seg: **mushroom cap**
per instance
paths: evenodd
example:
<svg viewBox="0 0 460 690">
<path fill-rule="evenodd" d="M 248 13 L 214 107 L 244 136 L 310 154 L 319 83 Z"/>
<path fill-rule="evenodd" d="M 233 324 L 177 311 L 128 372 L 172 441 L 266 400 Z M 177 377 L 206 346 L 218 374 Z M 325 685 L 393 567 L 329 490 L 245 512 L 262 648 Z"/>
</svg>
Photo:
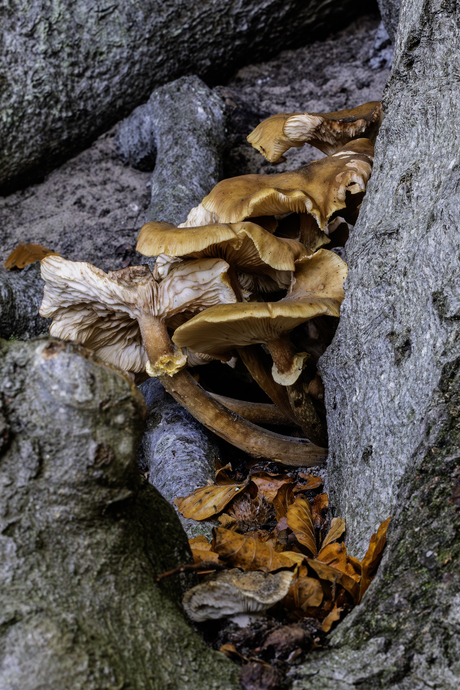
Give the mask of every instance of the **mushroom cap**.
<svg viewBox="0 0 460 690">
<path fill-rule="evenodd" d="M 184 608 L 190 618 L 198 622 L 232 616 L 242 613 L 257 613 L 264 612 L 286 596 L 294 575 L 292 571 L 281 571 L 277 573 L 266 573 L 259 571 L 243 572 L 235 567 L 229 570 L 221 571 L 214 579 L 195 586 L 186 593 L 183 599 Z"/>
<path fill-rule="evenodd" d="M 136 250 L 147 256 L 162 256 L 156 272 L 154 268 L 154 275 L 164 277 L 167 263 L 163 256 L 193 258 L 214 257 L 223 259 L 243 273 L 257 274 L 262 273 L 274 274 L 270 269 L 277 271 L 293 271 L 297 262 L 302 260 L 312 254 L 300 242 L 290 239 L 278 238 L 255 223 L 246 221 L 234 224 L 216 224 L 185 228 L 177 228 L 168 224 L 149 222 L 140 230 Z M 275 290 L 279 288 L 275 281 Z"/>
<path fill-rule="evenodd" d="M 364 136 L 374 142 L 383 116 L 382 105 L 380 101 L 366 103 L 355 108 L 328 113 L 282 113 L 271 116 L 259 124 L 247 138 L 248 142 L 270 161 L 275 163 L 290 147 L 300 147 L 307 143 L 317 148 L 328 155 L 333 154 L 350 141 Z"/>
<path fill-rule="evenodd" d="M 40 310 L 41 316 L 54 318 L 49 334 L 65 339 L 79 342 L 96 352 L 102 359 L 126 371 L 138 373 L 145 370 L 148 360 L 137 319 L 146 313 L 165 321 L 183 312 L 195 312 L 209 306 L 236 300 L 226 275 L 229 266 L 224 261 L 212 259 L 184 262 L 160 284 L 155 281 L 148 266 L 135 266 L 107 273 L 85 262 L 73 262 L 52 254 L 41 261 L 42 276 L 45 281 L 44 297 Z"/>
<path fill-rule="evenodd" d="M 230 223 L 237 223 L 252 217 L 284 214 L 293 211 L 300 213 L 309 213 L 315 217 L 320 228 L 325 231 L 331 215 L 347 206 L 346 196 L 348 191 L 352 195 L 365 191 L 367 182 L 371 174 L 373 157 L 373 144 L 367 139 L 358 139 L 349 143 L 332 156 L 312 162 L 298 170 L 272 175 L 264 175 L 250 174 L 224 180 L 218 183 L 199 205 L 215 219 L 211 222 Z M 190 212 L 187 224 L 189 228 L 189 219 L 196 216 L 198 207 Z"/>
<path fill-rule="evenodd" d="M 347 274 L 347 265 L 335 253 L 322 249 L 296 268 L 293 285 L 289 294 L 277 302 L 257 302 L 229 304 L 212 307 L 195 316 L 177 329 L 174 334 L 173 341 L 178 347 L 187 347 L 191 350 L 211 354 L 220 354 L 234 347 L 241 347 L 258 343 L 270 343 L 301 324 L 320 315 L 339 316 L 341 303 L 344 297 L 343 282 Z"/>
</svg>

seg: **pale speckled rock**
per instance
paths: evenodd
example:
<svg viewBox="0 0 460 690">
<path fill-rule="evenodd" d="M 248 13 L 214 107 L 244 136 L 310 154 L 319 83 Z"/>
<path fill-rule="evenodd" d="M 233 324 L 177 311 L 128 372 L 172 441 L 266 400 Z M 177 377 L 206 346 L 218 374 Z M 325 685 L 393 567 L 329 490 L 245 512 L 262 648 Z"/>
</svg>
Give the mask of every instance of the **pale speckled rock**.
<svg viewBox="0 0 460 690">
<path fill-rule="evenodd" d="M 460 235 L 460 130 L 451 124 L 460 118 L 459 52 L 460 30 L 456 5 L 439 0 L 402 0 L 400 28 L 395 48 L 395 62 L 384 100 L 386 116 L 377 143 L 374 171 L 359 220 L 346 247 L 350 267 L 341 319 L 334 341 L 320 363 L 326 390 L 330 443 L 329 472 L 331 505 L 347 520 L 348 546 L 353 555 L 362 555 L 372 531 L 380 521 L 393 514 L 384 561 L 361 605 L 333 633 L 330 649 L 311 657 L 290 676 L 295 690 L 351 690 L 355 687 L 391 690 L 454 690 L 460 686 L 460 542 L 459 486 L 460 482 Z"/>
<path fill-rule="evenodd" d="M 40 177 L 66 157 L 85 146 L 94 138 L 147 99 L 154 88 L 185 74 L 195 73 L 209 81 L 219 81 L 250 59 L 261 60 L 285 47 L 303 44 L 320 34 L 330 33 L 369 7 L 367 0 L 344 0 L 338 4 L 332 0 L 215 0 L 211 3 L 201 3 L 194 0 L 146 0 L 141 3 L 130 0 L 101 5 L 82 0 L 61 0 L 51 3 L 40 0 L 15 0 L 0 6 L 1 43 L 0 102 L 0 187 L 4 188 Z"/>
<path fill-rule="evenodd" d="M 0 687 L 4 690 L 105 690 L 124 687 L 134 690 L 198 690 L 239 688 L 235 666 L 221 654 L 210 650 L 187 624 L 178 604 L 182 593 L 176 577 L 156 585 L 154 576 L 191 559 L 186 537 L 173 510 L 154 488 L 141 480 L 136 464 L 136 451 L 146 406 L 138 390 L 121 374 L 94 361 L 87 350 L 49 338 L 24 343 L 0 342 L 0 571 Z"/>
<path fill-rule="evenodd" d="M 166 393 L 158 380 L 152 378 L 144 383 L 140 388 L 145 398 L 148 410 L 146 428 L 141 441 L 139 452 L 140 466 L 149 472 L 149 480 L 173 506 L 175 497 L 190 495 L 196 488 L 204 486 L 215 478 L 215 462 L 217 458 L 222 465 L 222 458 L 214 437 L 185 410 Z M 183 527 L 190 539 L 202 534 L 210 539 L 213 525 L 209 521 L 201 522 L 183 517 L 176 509 Z"/>
<path fill-rule="evenodd" d="M 125 120 L 120 124 L 117 137 L 117 149 L 121 158 L 134 167 L 152 169 L 155 161 L 154 171 L 151 180 L 151 202 L 146 214 L 146 221 L 161 221 L 173 223 L 177 225 L 185 220 L 191 208 L 197 205 L 222 177 L 222 152 L 225 140 L 225 127 L 224 104 L 219 95 L 196 76 L 181 78 L 154 91 L 147 103 L 139 107 Z"/>
<path fill-rule="evenodd" d="M 380 12 L 387 31 L 393 43 L 395 43 L 398 28 L 401 0 L 377 0 Z"/>
</svg>

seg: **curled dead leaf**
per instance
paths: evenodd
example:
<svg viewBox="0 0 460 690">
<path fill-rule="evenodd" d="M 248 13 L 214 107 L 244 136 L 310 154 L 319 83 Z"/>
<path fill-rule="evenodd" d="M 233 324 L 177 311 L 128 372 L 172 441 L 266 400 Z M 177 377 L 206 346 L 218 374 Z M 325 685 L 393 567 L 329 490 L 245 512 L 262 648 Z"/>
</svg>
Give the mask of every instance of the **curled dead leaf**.
<svg viewBox="0 0 460 690">
<path fill-rule="evenodd" d="M 233 498 L 247 486 L 247 482 L 240 484 L 228 484 L 200 487 L 187 497 L 179 497 L 174 499 L 175 504 L 182 515 L 187 518 L 192 518 L 198 521 L 207 519 L 221 512 Z"/>
<path fill-rule="evenodd" d="M 391 518 L 390 516 L 379 526 L 377 534 L 372 535 L 368 549 L 362 561 L 362 577 L 361 579 L 358 603 L 360 602 L 365 592 L 372 581 L 376 569 L 382 557 L 382 553 L 386 543 L 386 534 Z"/>
<path fill-rule="evenodd" d="M 327 511 L 329 505 L 328 501 L 328 497 L 327 493 L 322 493 L 324 494 L 320 494 L 313 499 L 311 503 L 311 508 L 314 526 L 317 528 L 321 528 L 324 522 L 325 518 L 325 511 Z"/>
<path fill-rule="evenodd" d="M 288 525 L 295 535 L 298 541 L 310 551 L 314 557 L 317 555 L 316 537 L 311 508 L 308 499 L 297 498 L 293 504 L 289 506 L 287 514 L 287 521 Z"/>
<path fill-rule="evenodd" d="M 304 610 L 308 608 L 320 606 L 323 600 L 323 590 L 318 579 L 306 576 L 298 576 L 291 585 L 289 591 L 284 600 L 285 607 L 292 609 L 300 609 Z"/>
<path fill-rule="evenodd" d="M 323 542 L 322 548 L 326 547 L 329 544 L 338 539 L 342 536 L 345 531 L 345 520 L 342 518 L 333 518 L 331 522 L 331 526 L 328 533 L 325 538 Z"/>
<path fill-rule="evenodd" d="M 343 609 L 335 606 L 333 610 L 327 615 L 322 624 L 322 628 L 323 632 L 329 632 L 334 622 L 339 620 Z"/>
<path fill-rule="evenodd" d="M 335 585 L 339 584 L 352 596 L 354 601 L 357 602 L 359 594 L 359 585 L 355 580 L 347 574 L 340 571 L 316 559 L 312 559 L 308 558 L 307 561 L 309 566 L 316 572 L 320 579 L 326 580 Z"/>
<path fill-rule="evenodd" d="M 213 533 L 212 550 L 219 555 L 220 558 L 232 566 L 241 568 L 246 571 L 255 570 L 272 571 L 284 568 L 292 568 L 294 564 L 292 560 L 283 554 L 275 551 L 271 542 L 263 542 L 255 539 L 251 536 L 242 535 L 232 531 L 221 528 L 214 528 Z"/>
<path fill-rule="evenodd" d="M 289 507 L 294 501 L 294 496 L 293 494 L 294 488 L 293 484 L 285 484 L 280 487 L 277 494 L 273 500 L 273 506 L 275 510 L 276 518 L 278 522 L 283 518 L 287 516 L 287 512 Z"/>
<path fill-rule="evenodd" d="M 274 476 L 265 473 L 261 474 L 253 475 L 251 477 L 252 482 L 257 486 L 259 493 L 267 502 L 272 503 L 276 497 L 281 487 L 287 484 L 293 484 L 293 480 L 289 477 L 283 476 Z"/>
<path fill-rule="evenodd" d="M 8 271 L 14 268 L 22 269 L 26 266 L 37 261 L 39 261 L 45 257 L 52 254 L 57 254 L 52 250 L 48 249 L 40 245 L 31 243 L 27 244 L 20 243 L 10 254 L 5 261 L 5 267 Z"/>
<path fill-rule="evenodd" d="M 340 571 L 353 578 L 357 582 L 359 582 L 361 575 L 361 568 L 359 562 L 358 568 L 355 567 L 353 560 L 348 556 L 346 548 L 344 544 L 334 543 L 325 546 L 321 549 L 317 557 L 318 560 Z"/>
</svg>

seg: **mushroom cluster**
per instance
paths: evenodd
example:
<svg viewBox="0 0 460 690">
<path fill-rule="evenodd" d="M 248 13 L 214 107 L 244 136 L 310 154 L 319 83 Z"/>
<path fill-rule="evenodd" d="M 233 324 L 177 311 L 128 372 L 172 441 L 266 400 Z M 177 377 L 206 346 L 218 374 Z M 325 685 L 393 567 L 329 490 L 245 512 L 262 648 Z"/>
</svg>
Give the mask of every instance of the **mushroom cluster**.
<svg viewBox="0 0 460 690">
<path fill-rule="evenodd" d="M 87 263 L 69 261 L 55 254 L 42 259 L 42 275 L 46 284 L 40 314 L 53 319 L 50 331 L 54 336 L 75 340 L 92 349 L 100 358 L 137 377 L 144 375 L 159 377 L 167 391 L 209 429 L 251 455 L 298 466 L 312 466 L 325 460 L 327 440 L 322 386 L 315 365 L 330 340 L 339 315 L 347 266 L 333 248 L 343 245 L 358 213 L 372 169 L 373 143 L 381 117 L 380 103 L 370 103 L 349 111 L 326 114 L 277 115 L 263 122 L 247 139 L 272 161 L 289 147 L 310 143 L 329 155 L 297 170 L 275 175 L 246 175 L 220 181 L 179 227 L 164 222 L 148 222 L 140 231 L 136 250 L 146 257 L 156 257 L 153 272 L 144 264 L 106 273 Z M 186 369 L 215 360 L 233 365 L 238 359 L 274 404 L 268 411 L 266 403 L 250 413 L 262 426 L 247 420 L 248 403 L 207 392 Z M 297 425 L 297 436 L 279 434 L 265 428 L 275 419 L 284 421 L 286 427 Z"/>
</svg>

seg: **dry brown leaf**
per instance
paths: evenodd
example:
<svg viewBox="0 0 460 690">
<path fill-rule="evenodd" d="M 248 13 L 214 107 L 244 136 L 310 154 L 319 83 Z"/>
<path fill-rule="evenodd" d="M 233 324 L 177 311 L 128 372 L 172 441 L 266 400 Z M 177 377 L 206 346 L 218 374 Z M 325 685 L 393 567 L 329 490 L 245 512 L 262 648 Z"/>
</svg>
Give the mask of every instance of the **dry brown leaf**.
<svg viewBox="0 0 460 690">
<path fill-rule="evenodd" d="M 313 490 L 320 487 L 323 483 L 322 477 L 316 477 L 310 474 L 300 473 L 299 477 L 307 482 L 303 485 L 298 484 L 295 488 L 294 492 L 306 491 Z"/>
<path fill-rule="evenodd" d="M 234 532 L 223 528 L 214 528 L 213 535 L 212 550 L 217 553 L 222 560 L 235 567 L 239 567 L 246 571 L 253 570 L 273 571 L 282 568 L 292 568 L 294 564 L 291 560 L 282 553 L 277 553 L 270 542 L 266 543 Z"/>
<path fill-rule="evenodd" d="M 198 488 L 190 495 L 186 497 L 178 497 L 173 500 L 175 504 L 182 515 L 187 518 L 192 518 L 197 521 L 204 520 L 221 512 L 232 499 L 242 490 L 246 487 L 247 483 L 239 484 L 226 484 L 214 486 L 207 486 Z"/>
<path fill-rule="evenodd" d="M 322 628 L 323 632 L 329 632 L 334 622 L 339 620 L 343 609 L 335 607 L 328 615 L 324 620 L 322 624 Z"/>
<path fill-rule="evenodd" d="M 294 563 L 298 565 L 301 565 L 305 560 L 305 555 L 297 552 L 291 551 L 283 551 L 283 556 L 287 557 L 288 558 Z"/>
<path fill-rule="evenodd" d="M 231 529 L 236 527 L 236 519 L 228 514 L 227 513 L 223 513 L 223 514 L 217 517 L 218 521 L 222 527 L 224 527 L 228 529 Z"/>
<path fill-rule="evenodd" d="M 318 579 L 305 576 L 295 578 L 283 602 L 287 608 L 304 610 L 308 607 L 316 607 L 321 605 L 323 598 L 323 590 Z"/>
<path fill-rule="evenodd" d="M 201 535 L 197 537 L 189 540 L 189 543 L 194 561 L 194 564 L 209 561 L 219 562 L 218 554 L 214 553 L 211 549 L 211 545 L 204 536 Z"/>
<path fill-rule="evenodd" d="M 358 603 L 361 601 L 364 594 L 372 581 L 374 573 L 381 559 L 383 550 L 386 543 L 386 534 L 391 518 L 390 516 L 379 526 L 377 534 L 372 535 L 368 549 L 361 563 L 362 569 L 362 575 Z"/>
<path fill-rule="evenodd" d="M 215 479 L 216 483 L 220 484 L 225 483 L 236 483 L 228 477 L 227 472 L 232 472 L 232 467 L 230 463 L 228 463 L 224 466 L 221 466 L 217 459 L 215 462 L 216 466 L 215 475 Z"/>
<path fill-rule="evenodd" d="M 312 559 L 308 558 L 307 561 L 309 565 L 317 574 L 320 578 L 328 581 L 334 584 L 338 584 L 344 587 L 352 596 L 355 602 L 357 601 L 359 594 L 359 585 L 352 577 L 316 559 Z"/>
<path fill-rule="evenodd" d="M 331 522 L 331 526 L 325 538 L 323 543 L 322 548 L 326 547 L 327 545 L 340 538 L 345 531 L 345 519 L 341 518 L 333 518 Z"/>
<path fill-rule="evenodd" d="M 313 499 L 312 498 L 311 506 L 313 521 L 315 528 L 321 528 L 323 524 L 325 517 L 323 514 L 328 508 L 328 497 L 327 493 L 320 494 Z"/>
<path fill-rule="evenodd" d="M 289 506 L 294 502 L 293 488 L 294 488 L 292 484 L 285 484 L 281 486 L 276 496 L 273 501 L 273 505 L 275 510 L 276 518 L 278 522 L 284 517 L 286 517 Z"/>
<path fill-rule="evenodd" d="M 40 260 L 49 255 L 57 253 L 52 250 L 48 249 L 40 245 L 31 243 L 29 244 L 20 243 L 7 258 L 5 262 L 5 269 L 10 270 L 13 268 L 17 268 L 21 269 L 30 264 Z"/>
<path fill-rule="evenodd" d="M 298 541 L 303 545 L 315 556 L 317 555 L 316 536 L 313 522 L 312 513 L 309 501 L 298 497 L 293 504 L 289 506 L 287 514 L 287 521 L 288 525 L 295 535 Z"/>
<path fill-rule="evenodd" d="M 272 503 L 276 497 L 281 487 L 287 484 L 293 484 L 293 480 L 291 478 L 284 476 L 271 476 L 265 473 L 264 474 L 251 475 L 251 480 L 257 486 L 259 493 L 267 502 Z"/>
<path fill-rule="evenodd" d="M 345 544 L 333 543 L 325 546 L 321 549 L 317 557 L 318 560 L 352 577 L 355 581 L 359 582 L 361 575 L 361 570 L 356 571 L 347 552 Z"/>
</svg>

